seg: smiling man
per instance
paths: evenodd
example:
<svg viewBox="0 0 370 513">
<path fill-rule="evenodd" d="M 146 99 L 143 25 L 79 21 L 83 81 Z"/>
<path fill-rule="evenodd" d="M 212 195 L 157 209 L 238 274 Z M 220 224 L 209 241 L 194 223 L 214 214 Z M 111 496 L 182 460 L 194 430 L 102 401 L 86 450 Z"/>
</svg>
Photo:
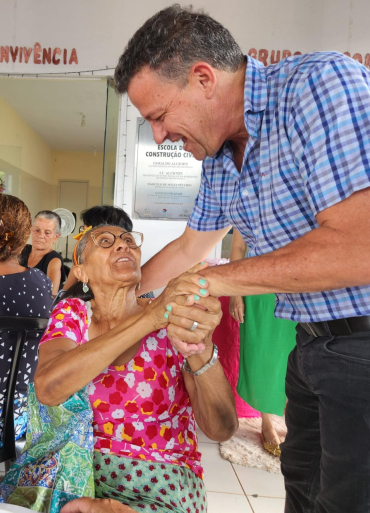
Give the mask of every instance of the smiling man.
<svg viewBox="0 0 370 513">
<path fill-rule="evenodd" d="M 154 290 L 205 257 L 227 232 L 230 225 L 238 229 L 250 249 L 250 258 L 203 271 L 209 292 L 214 296 L 276 293 L 276 316 L 298 322 L 296 347 L 290 355 L 286 380 L 288 437 L 282 447 L 282 466 L 287 490 L 286 513 L 362 513 L 370 509 L 370 271 L 370 72 L 342 54 L 325 52 L 292 57 L 266 68 L 252 57 L 245 57 L 227 29 L 204 13 L 174 5 L 154 15 L 133 36 L 119 61 L 115 75 L 117 92 L 128 94 L 131 101 L 151 124 L 156 142 L 182 140 L 186 150 L 204 162 L 200 190 L 184 234 L 167 246 L 143 267 L 142 290 Z"/>
</svg>

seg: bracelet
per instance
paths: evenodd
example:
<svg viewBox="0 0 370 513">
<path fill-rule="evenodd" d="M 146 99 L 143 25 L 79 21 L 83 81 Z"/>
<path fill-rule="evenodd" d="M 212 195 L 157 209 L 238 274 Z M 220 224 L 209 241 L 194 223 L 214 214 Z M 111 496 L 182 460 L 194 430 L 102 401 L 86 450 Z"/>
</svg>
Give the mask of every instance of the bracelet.
<svg viewBox="0 0 370 513">
<path fill-rule="evenodd" d="M 188 362 L 186 358 L 183 360 L 183 364 L 182 368 L 188 373 L 194 376 L 200 376 L 215 364 L 217 360 L 218 356 L 218 348 L 214 343 L 213 345 L 213 351 L 212 356 L 210 361 L 197 371 L 193 372 L 190 367 Z"/>
</svg>

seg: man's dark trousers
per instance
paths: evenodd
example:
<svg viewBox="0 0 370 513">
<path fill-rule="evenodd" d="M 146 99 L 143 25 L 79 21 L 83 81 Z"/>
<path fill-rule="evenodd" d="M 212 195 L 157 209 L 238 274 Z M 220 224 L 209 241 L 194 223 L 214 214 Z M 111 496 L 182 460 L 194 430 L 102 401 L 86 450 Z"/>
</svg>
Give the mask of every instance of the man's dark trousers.
<svg viewBox="0 0 370 513">
<path fill-rule="evenodd" d="M 288 431 L 286 440 L 282 445 L 281 461 L 287 494 L 285 513 L 370 513 L 370 331 L 348 335 L 317 337 L 309 336 L 298 323 L 297 330 L 297 345 L 289 356 L 286 383 L 286 392 L 288 400 L 286 411 L 286 420 Z"/>
</svg>

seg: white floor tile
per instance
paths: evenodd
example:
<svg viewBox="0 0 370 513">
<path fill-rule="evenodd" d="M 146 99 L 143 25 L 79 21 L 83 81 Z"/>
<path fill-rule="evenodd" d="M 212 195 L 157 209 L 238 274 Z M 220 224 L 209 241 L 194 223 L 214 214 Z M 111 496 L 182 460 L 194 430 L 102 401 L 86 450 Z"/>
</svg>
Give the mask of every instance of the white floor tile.
<svg viewBox="0 0 370 513">
<path fill-rule="evenodd" d="M 284 509 L 285 501 L 284 499 L 275 498 L 259 497 L 258 498 L 247 496 L 253 509 L 254 513 L 284 513 Z"/>
<path fill-rule="evenodd" d="M 253 513 L 251 508 L 246 497 L 241 495 L 228 494 L 222 493 L 207 492 L 208 502 L 208 513 Z"/>
<path fill-rule="evenodd" d="M 262 470 L 254 468 L 246 467 L 237 464 L 233 464 L 233 466 L 246 495 L 255 495 L 269 497 L 285 498 L 284 480 L 282 474 L 275 474 Z"/>
<path fill-rule="evenodd" d="M 220 456 L 218 444 L 200 443 L 199 446 L 199 450 L 202 454 L 202 463 L 204 470 L 204 479 L 207 492 L 219 492 L 243 495 L 243 491 L 239 483 L 231 464 Z"/>
</svg>

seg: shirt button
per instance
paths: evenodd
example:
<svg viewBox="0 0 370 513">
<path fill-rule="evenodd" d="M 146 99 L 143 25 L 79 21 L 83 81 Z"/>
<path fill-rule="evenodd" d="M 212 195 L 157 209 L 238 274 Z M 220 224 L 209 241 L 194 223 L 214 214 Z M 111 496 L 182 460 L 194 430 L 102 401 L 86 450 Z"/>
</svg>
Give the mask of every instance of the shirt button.
<svg viewBox="0 0 370 513">
<path fill-rule="evenodd" d="M 244 189 L 242 192 L 242 196 L 248 196 L 248 194 L 249 194 L 247 189 Z"/>
</svg>

